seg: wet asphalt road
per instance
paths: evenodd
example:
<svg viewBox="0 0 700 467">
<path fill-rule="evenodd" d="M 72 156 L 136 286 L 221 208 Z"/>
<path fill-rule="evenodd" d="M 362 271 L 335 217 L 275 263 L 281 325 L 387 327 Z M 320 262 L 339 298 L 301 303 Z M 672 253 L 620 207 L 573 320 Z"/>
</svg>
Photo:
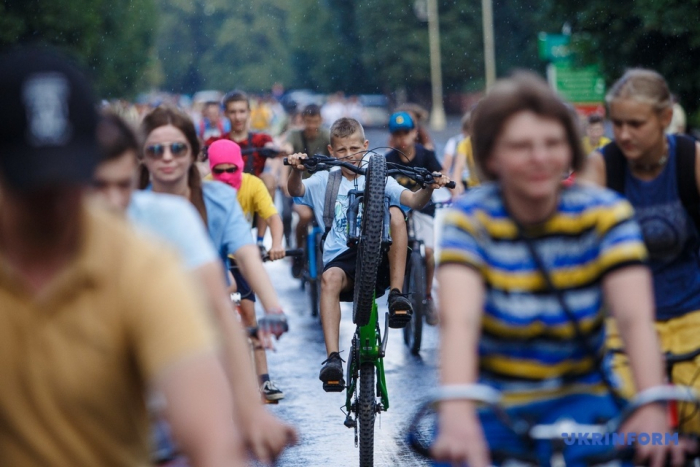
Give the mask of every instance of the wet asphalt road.
<svg viewBox="0 0 700 467">
<path fill-rule="evenodd" d="M 279 404 L 266 406 L 282 419 L 296 426 L 300 435 L 300 443 L 286 452 L 277 466 L 357 466 L 359 453 L 354 444 L 354 431 L 343 426 L 345 416 L 339 408 L 345 404 L 345 393 L 325 393 L 318 378 L 321 363 L 326 357 L 323 335 L 318 318 L 311 318 L 306 293 L 300 289 L 299 282 L 291 277 L 288 262 L 279 263 L 266 266 L 283 301 L 290 325 L 290 332 L 278 342 L 277 351 L 268 355 L 271 376 L 286 396 Z M 413 455 L 403 441 L 405 429 L 411 414 L 436 381 L 437 343 L 437 329 L 425 326 L 423 348 L 419 357 L 411 355 L 405 347 L 401 330 L 389 330 L 389 341 L 384 361 L 391 408 L 379 416 L 375 425 L 375 466 L 405 466 L 428 465 Z M 340 348 L 346 358 L 354 330 L 351 304 L 343 304 L 340 334 Z M 381 323 L 386 310 L 386 296 L 379 298 Z"/>
<path fill-rule="evenodd" d="M 288 449 L 277 463 L 279 467 L 355 466 L 359 465 L 359 452 L 354 443 L 354 431 L 343 426 L 345 416 L 340 409 L 345 404 L 345 393 L 324 393 L 318 374 L 326 354 L 319 318 L 311 317 L 307 293 L 301 289 L 299 281 L 292 278 L 288 260 L 265 264 L 288 316 L 290 331 L 277 344 L 277 352 L 268 352 L 268 359 L 271 377 L 287 397 L 278 404 L 267 406 L 275 415 L 297 427 L 300 437 L 298 445 Z M 384 360 L 389 397 L 390 409 L 378 416 L 375 425 L 375 466 L 420 466 L 429 464 L 412 453 L 404 441 L 406 428 L 410 418 L 426 395 L 437 383 L 438 329 L 424 324 L 422 349 L 419 356 L 412 356 L 404 344 L 402 330 L 390 329 L 386 356 Z M 343 302 L 340 335 L 340 349 L 346 351 L 341 354 L 345 360 L 355 328 L 352 322 L 352 304 Z M 459 120 L 451 117 L 445 131 L 432 133 L 439 153 L 448 138 L 459 132 Z M 386 130 L 367 130 L 370 148 L 385 145 L 388 137 Z M 386 310 L 386 294 L 378 300 L 381 324 Z"/>
</svg>

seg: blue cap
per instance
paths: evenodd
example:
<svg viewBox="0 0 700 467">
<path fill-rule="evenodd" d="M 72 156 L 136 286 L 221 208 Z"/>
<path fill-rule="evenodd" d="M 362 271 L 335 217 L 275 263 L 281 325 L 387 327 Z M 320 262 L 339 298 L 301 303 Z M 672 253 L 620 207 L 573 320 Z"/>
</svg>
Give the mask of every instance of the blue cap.
<svg viewBox="0 0 700 467">
<path fill-rule="evenodd" d="M 413 119 L 409 113 L 405 112 L 397 112 L 392 114 L 389 121 L 389 131 L 392 133 L 404 130 L 409 131 L 415 128 L 415 125 Z"/>
</svg>

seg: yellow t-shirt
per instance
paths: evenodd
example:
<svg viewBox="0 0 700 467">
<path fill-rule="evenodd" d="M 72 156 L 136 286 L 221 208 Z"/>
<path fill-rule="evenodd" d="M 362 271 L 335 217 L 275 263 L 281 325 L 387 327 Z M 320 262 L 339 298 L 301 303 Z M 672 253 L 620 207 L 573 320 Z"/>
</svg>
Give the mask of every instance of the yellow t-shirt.
<svg viewBox="0 0 700 467">
<path fill-rule="evenodd" d="M 468 176 L 466 180 L 468 187 L 474 187 L 479 185 L 480 183 L 474 159 L 471 141 L 471 137 L 466 137 L 457 145 L 456 154 L 466 159 L 466 166 L 468 170 Z"/>
<path fill-rule="evenodd" d="M 266 219 L 278 213 L 273 201 L 264 183 L 261 179 L 252 174 L 244 173 L 242 177 L 241 186 L 237 191 L 237 199 L 246 218 L 249 222 L 252 222 L 253 214 L 257 214 L 261 218 Z M 214 180 L 213 175 L 209 174 L 203 180 Z"/>
<path fill-rule="evenodd" d="M 244 173 L 241 184 L 237 197 L 244 214 L 249 221 L 252 221 L 253 214 L 257 214 L 261 218 L 266 219 L 278 213 L 276 208 L 267 188 L 262 180 L 252 174 Z"/>
<path fill-rule="evenodd" d="M 193 288 L 182 267 L 172 254 L 143 240 L 124 222 L 106 213 L 86 207 L 84 215 L 85 232 L 78 255 L 38 298 L 30 294 L 4 258 L 0 256 L 0 370 L 3 379 L 0 385 L 0 466 L 150 466 L 150 431 L 145 396 L 149 384 L 168 368 L 190 356 L 214 351 L 214 334 L 201 298 Z"/>
<path fill-rule="evenodd" d="M 604 136 L 601 137 L 597 146 L 592 146 L 587 136 L 582 138 L 582 143 L 584 154 L 588 155 L 596 149 L 601 148 L 611 142 L 611 140 Z"/>
</svg>

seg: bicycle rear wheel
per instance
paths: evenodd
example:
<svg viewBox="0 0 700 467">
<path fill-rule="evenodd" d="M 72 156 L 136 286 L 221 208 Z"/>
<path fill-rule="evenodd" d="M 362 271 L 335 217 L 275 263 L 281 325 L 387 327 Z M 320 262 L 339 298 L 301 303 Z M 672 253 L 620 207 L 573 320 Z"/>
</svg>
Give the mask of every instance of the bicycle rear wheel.
<svg viewBox="0 0 700 467">
<path fill-rule="evenodd" d="M 374 424 L 376 412 L 375 385 L 375 366 L 371 363 L 363 363 L 360 368 L 360 384 L 357 410 L 359 422 L 359 439 L 360 461 L 360 467 L 373 467 L 374 432 Z"/>
<path fill-rule="evenodd" d="M 353 322 L 359 326 L 364 326 L 369 322 L 376 286 L 378 269 L 381 261 L 381 247 L 384 213 L 384 197 L 386 178 L 386 160 L 384 156 L 374 155 L 370 157 L 365 180 L 362 220 L 362 231 L 357 250 L 357 254 L 354 291 Z"/>
<path fill-rule="evenodd" d="M 411 298 L 413 309 L 413 317 L 407 326 L 403 328 L 404 336 L 404 341 L 410 350 L 412 354 L 419 354 L 422 340 L 423 318 L 423 307 L 425 296 L 426 281 L 425 276 L 425 265 L 419 251 L 413 250 L 409 258 L 410 264 L 408 281 L 409 287 L 408 291 Z"/>
</svg>

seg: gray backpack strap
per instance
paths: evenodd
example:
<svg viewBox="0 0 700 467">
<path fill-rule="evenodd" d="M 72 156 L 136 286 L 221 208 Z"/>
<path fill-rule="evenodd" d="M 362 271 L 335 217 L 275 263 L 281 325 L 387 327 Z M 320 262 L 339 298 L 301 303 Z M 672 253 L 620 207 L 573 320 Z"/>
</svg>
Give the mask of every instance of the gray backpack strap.
<svg viewBox="0 0 700 467">
<path fill-rule="evenodd" d="M 337 170 L 329 172 L 329 176 L 325 194 L 324 209 L 323 218 L 325 230 L 327 232 L 331 229 L 335 215 L 335 205 L 340 185 L 342 178 L 342 174 L 341 170 Z"/>
</svg>

